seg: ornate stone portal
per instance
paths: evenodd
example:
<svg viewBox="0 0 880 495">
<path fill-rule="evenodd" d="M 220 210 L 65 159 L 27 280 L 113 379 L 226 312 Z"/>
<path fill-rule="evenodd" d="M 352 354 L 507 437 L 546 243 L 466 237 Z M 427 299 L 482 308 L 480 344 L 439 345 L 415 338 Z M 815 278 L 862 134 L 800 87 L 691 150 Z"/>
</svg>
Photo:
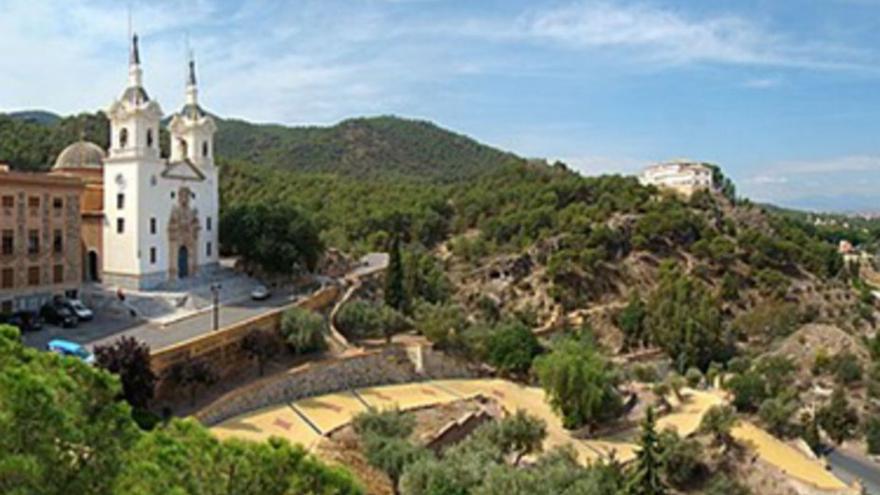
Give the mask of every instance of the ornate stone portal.
<svg viewBox="0 0 880 495">
<path fill-rule="evenodd" d="M 198 216 L 198 210 L 191 207 L 191 197 L 192 193 L 188 187 L 180 187 L 177 193 L 177 204 L 172 209 L 168 225 L 169 253 L 169 278 L 173 280 L 196 275 L 198 264 L 198 241 L 201 228 Z"/>
</svg>

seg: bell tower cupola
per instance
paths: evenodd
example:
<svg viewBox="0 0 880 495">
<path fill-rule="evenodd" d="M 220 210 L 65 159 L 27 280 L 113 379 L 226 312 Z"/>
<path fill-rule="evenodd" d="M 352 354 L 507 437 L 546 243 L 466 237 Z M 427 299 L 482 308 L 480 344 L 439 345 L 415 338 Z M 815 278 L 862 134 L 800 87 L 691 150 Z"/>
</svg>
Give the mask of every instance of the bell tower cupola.
<svg viewBox="0 0 880 495">
<path fill-rule="evenodd" d="M 129 73 L 128 84 L 120 98 L 113 102 L 106 112 L 111 124 L 111 140 L 109 154 L 109 160 L 123 160 L 132 159 L 159 160 L 159 131 L 162 111 L 157 102 L 151 100 L 144 87 L 138 36 L 134 34 L 131 39 L 129 55 Z"/>
<path fill-rule="evenodd" d="M 213 118 L 199 105 L 195 59 L 190 55 L 187 68 L 185 95 L 185 103 L 181 110 L 173 116 L 169 126 L 171 137 L 171 162 L 187 160 L 193 164 L 203 169 L 212 168 L 214 164 L 214 158 L 213 141 L 216 130 L 216 125 Z"/>
</svg>

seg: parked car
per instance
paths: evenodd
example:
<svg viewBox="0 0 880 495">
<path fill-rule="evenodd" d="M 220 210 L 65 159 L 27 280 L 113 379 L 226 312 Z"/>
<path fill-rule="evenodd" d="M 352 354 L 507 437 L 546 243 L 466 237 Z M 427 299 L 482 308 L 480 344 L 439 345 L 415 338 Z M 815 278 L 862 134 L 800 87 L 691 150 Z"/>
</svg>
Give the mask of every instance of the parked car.
<svg viewBox="0 0 880 495">
<path fill-rule="evenodd" d="M 36 311 L 22 310 L 8 314 L 0 315 L 0 323 L 3 323 L 18 327 L 22 333 L 36 331 L 40 330 L 42 327 L 42 320 Z"/>
<path fill-rule="evenodd" d="M 78 317 L 67 306 L 60 302 L 57 301 L 43 306 L 40 312 L 41 315 L 46 322 L 63 327 L 75 327 L 78 325 L 79 321 Z"/>
<path fill-rule="evenodd" d="M 47 348 L 50 351 L 66 356 L 72 356 L 80 359 L 88 364 L 93 364 L 95 360 L 94 355 L 81 345 L 70 341 L 59 339 L 53 339 L 48 343 Z"/>
<path fill-rule="evenodd" d="M 251 298 L 256 301 L 266 300 L 271 296 L 271 292 L 266 286 L 260 285 L 252 290 L 251 294 Z"/>
<path fill-rule="evenodd" d="M 60 300 L 61 305 L 62 304 L 75 314 L 80 321 L 88 321 L 93 319 L 94 315 L 93 311 L 86 306 L 78 299 L 69 299 L 65 298 Z"/>
</svg>

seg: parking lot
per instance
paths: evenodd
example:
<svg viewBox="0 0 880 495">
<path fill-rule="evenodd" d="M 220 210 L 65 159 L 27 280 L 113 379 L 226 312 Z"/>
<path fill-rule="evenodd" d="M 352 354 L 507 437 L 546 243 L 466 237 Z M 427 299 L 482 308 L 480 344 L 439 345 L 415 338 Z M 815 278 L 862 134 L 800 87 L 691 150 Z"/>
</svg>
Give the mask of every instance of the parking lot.
<svg viewBox="0 0 880 495">
<path fill-rule="evenodd" d="M 213 309 L 207 308 L 197 313 L 184 317 L 178 321 L 163 325 L 153 323 L 124 314 L 115 313 L 109 314 L 96 311 L 94 319 L 90 321 L 81 321 L 75 328 L 63 328 L 45 323 L 40 331 L 24 333 L 23 340 L 26 345 L 43 349 L 51 339 L 63 339 L 81 344 L 90 349 L 97 345 L 111 343 L 123 335 L 133 337 L 146 343 L 154 351 L 205 333 L 213 331 Z M 290 291 L 277 291 L 268 300 L 256 301 L 248 299 L 221 305 L 219 315 L 220 328 L 253 317 L 270 310 L 284 306 L 296 300 L 296 296 Z"/>
</svg>

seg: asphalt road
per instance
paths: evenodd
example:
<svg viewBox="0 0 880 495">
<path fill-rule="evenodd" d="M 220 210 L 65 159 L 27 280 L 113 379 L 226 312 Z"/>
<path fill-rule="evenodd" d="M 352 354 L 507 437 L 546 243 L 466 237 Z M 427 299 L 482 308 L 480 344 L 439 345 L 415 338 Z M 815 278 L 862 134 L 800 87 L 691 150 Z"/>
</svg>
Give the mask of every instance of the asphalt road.
<svg viewBox="0 0 880 495">
<path fill-rule="evenodd" d="M 858 479 L 865 489 L 867 494 L 874 495 L 880 495 L 880 465 L 866 458 L 859 456 L 855 456 L 845 452 L 835 449 L 826 456 L 834 474 L 848 483 Z"/>
<path fill-rule="evenodd" d="M 132 337 L 144 342 L 153 350 L 157 350 L 197 336 L 213 331 L 213 310 L 204 310 L 198 314 L 164 326 L 152 323 L 146 323 L 135 326 L 105 337 L 91 340 L 83 343 L 90 347 L 96 345 L 109 343 L 124 335 Z M 268 300 L 260 301 L 249 300 L 221 305 L 219 312 L 219 328 L 257 316 L 271 309 L 281 307 L 295 301 L 298 296 L 292 295 L 288 292 L 274 294 Z"/>
<path fill-rule="evenodd" d="M 213 311 L 204 310 L 197 315 L 190 316 L 173 323 L 161 325 L 130 318 L 125 315 L 110 315 L 97 313 L 94 320 L 80 323 L 76 328 L 64 329 L 46 324 L 41 331 L 24 334 L 23 339 L 26 345 L 44 349 L 47 343 L 55 337 L 79 343 L 91 348 L 99 344 L 107 344 L 124 335 L 134 337 L 146 343 L 154 351 L 203 334 L 213 331 Z M 289 291 L 277 290 L 268 300 L 262 301 L 245 300 L 238 302 L 223 303 L 220 308 L 218 326 L 222 327 L 248 319 L 295 301 L 298 296 Z M 359 265 L 351 271 L 350 275 L 363 276 L 385 269 L 388 264 L 389 257 L 387 253 L 370 253 L 361 258 Z M 330 283 L 331 279 L 319 278 L 322 284 Z"/>
</svg>

